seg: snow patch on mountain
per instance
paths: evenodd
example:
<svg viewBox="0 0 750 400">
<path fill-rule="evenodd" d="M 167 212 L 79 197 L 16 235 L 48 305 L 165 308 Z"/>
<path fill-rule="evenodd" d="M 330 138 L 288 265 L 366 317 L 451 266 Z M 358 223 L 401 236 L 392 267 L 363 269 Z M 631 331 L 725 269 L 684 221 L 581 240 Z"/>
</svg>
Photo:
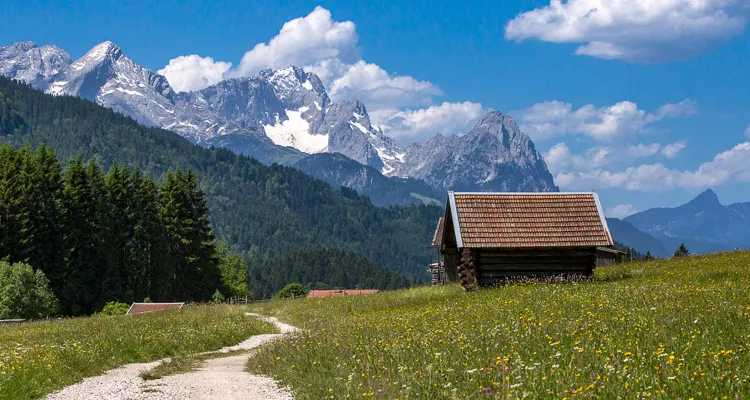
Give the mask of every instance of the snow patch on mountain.
<svg viewBox="0 0 750 400">
<path fill-rule="evenodd" d="M 285 111 L 287 119 L 283 121 L 279 121 L 279 116 L 276 117 L 277 123 L 273 125 L 263 125 L 267 137 L 276 145 L 287 147 L 292 147 L 306 153 L 311 154 L 323 152 L 327 149 L 328 143 L 328 135 L 310 133 L 310 124 L 301 116 L 310 108 L 306 107 L 302 107 L 296 111 L 290 110 Z"/>
</svg>

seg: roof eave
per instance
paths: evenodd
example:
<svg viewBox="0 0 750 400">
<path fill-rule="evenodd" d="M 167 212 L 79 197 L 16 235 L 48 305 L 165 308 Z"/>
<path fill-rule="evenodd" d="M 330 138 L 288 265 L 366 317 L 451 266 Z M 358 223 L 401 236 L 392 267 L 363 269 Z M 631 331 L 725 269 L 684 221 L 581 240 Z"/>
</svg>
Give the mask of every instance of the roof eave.
<svg viewBox="0 0 750 400">
<path fill-rule="evenodd" d="M 613 246 L 614 244 L 611 233 L 608 227 L 601 203 L 599 198 L 598 193 L 594 192 L 590 194 L 592 194 L 595 201 L 601 222 L 606 234 L 609 246 Z"/>
<path fill-rule="evenodd" d="M 455 195 L 453 191 L 448 191 L 448 199 L 451 212 L 451 216 L 453 224 L 454 234 L 456 239 L 456 243 L 458 248 L 462 248 L 463 244 L 457 211 L 455 199 Z"/>
</svg>

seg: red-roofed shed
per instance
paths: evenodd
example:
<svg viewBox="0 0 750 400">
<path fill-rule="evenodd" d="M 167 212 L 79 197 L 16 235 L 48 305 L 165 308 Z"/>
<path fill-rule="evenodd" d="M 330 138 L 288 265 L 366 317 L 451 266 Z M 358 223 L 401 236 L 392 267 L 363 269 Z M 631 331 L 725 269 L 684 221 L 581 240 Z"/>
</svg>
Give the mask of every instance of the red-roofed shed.
<svg viewBox="0 0 750 400">
<path fill-rule="evenodd" d="M 362 290 L 358 289 L 353 290 L 339 289 L 332 290 L 310 290 L 306 298 L 316 298 L 336 296 L 345 296 L 376 294 L 379 290 L 370 290 L 366 289 Z"/>
<path fill-rule="evenodd" d="M 597 247 L 611 247 L 613 242 L 596 192 L 580 193 L 449 193 L 441 239 L 434 238 L 433 244 L 438 243 L 441 255 L 445 258 L 444 265 L 446 276 L 456 275 L 465 288 L 491 285 L 511 278 L 565 275 L 591 275 L 596 264 Z"/>
<path fill-rule="evenodd" d="M 185 303 L 133 303 L 128 311 L 125 315 L 131 315 L 149 313 L 170 310 L 179 309 L 183 307 Z"/>
</svg>

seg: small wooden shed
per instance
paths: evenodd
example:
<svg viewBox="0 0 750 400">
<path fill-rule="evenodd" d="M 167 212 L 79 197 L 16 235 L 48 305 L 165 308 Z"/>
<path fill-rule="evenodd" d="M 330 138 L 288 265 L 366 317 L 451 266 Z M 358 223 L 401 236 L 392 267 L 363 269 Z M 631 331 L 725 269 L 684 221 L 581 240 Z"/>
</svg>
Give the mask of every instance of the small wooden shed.
<svg viewBox="0 0 750 400">
<path fill-rule="evenodd" d="M 365 295 L 374 294 L 378 293 L 378 290 L 366 289 L 363 290 L 361 289 L 348 290 L 346 289 L 337 288 L 332 290 L 310 290 L 305 298 L 316 298 L 329 297 L 344 296 Z"/>
<path fill-rule="evenodd" d="M 442 258 L 445 280 L 449 282 L 458 280 L 468 289 L 524 277 L 575 276 L 591 276 L 597 263 L 597 247 L 613 247 L 613 241 L 606 222 L 598 196 L 595 192 L 574 193 L 461 193 L 450 191 L 448 197 L 442 231 L 439 224 L 435 232 L 441 231 L 441 238 L 437 244 Z"/>
<path fill-rule="evenodd" d="M 184 302 L 179 303 L 133 303 L 125 315 L 132 315 L 148 313 L 170 310 L 180 309 L 184 306 Z"/>
<path fill-rule="evenodd" d="M 614 265 L 622 263 L 624 257 L 628 256 L 628 253 L 612 248 L 602 247 L 597 247 L 597 256 L 596 267 Z"/>
</svg>

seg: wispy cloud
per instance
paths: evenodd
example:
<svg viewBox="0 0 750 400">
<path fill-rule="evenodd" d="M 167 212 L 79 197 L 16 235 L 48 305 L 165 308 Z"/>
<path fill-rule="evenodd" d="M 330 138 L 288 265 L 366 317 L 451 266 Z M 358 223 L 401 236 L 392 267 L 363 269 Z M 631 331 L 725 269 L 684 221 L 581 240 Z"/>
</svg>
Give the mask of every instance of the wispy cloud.
<svg viewBox="0 0 750 400">
<path fill-rule="evenodd" d="M 623 170 L 610 170 L 602 168 L 597 168 L 583 171 L 559 172 L 556 177 L 556 183 L 562 187 L 569 189 L 620 188 L 633 191 L 660 192 L 679 188 L 693 191 L 726 184 L 750 182 L 750 149 L 750 142 L 744 142 L 715 156 L 711 161 L 703 162 L 696 170 L 680 170 L 668 168 L 661 163 L 645 164 L 629 167 Z"/>
<path fill-rule="evenodd" d="M 631 204 L 621 204 L 614 207 L 608 208 L 605 212 L 606 217 L 618 218 L 623 218 L 635 214 L 638 210 Z"/>
<path fill-rule="evenodd" d="M 631 62 L 662 62 L 679 59 L 685 59 L 712 49 L 731 38 L 742 34 L 745 28 L 748 9 L 743 0 L 571 0 L 565 2 L 558 0 L 551 0 L 550 5 L 519 14 L 505 26 L 505 39 L 520 41 L 535 39 L 547 42 L 580 44 L 574 54 L 610 59 L 616 59 Z"/>
<path fill-rule="evenodd" d="M 664 119 L 697 113 L 697 104 L 688 98 L 678 103 L 672 104 L 665 104 L 655 111 L 650 113 L 640 109 L 636 103 L 629 101 L 622 101 L 609 106 L 596 107 L 592 104 L 587 104 L 575 110 L 572 104 L 556 100 L 539 103 L 517 113 L 522 130 L 535 140 L 542 141 L 556 137 L 571 134 L 585 135 L 602 142 L 609 142 L 620 139 L 624 136 L 631 136 L 645 131 L 649 125 Z"/>
</svg>

